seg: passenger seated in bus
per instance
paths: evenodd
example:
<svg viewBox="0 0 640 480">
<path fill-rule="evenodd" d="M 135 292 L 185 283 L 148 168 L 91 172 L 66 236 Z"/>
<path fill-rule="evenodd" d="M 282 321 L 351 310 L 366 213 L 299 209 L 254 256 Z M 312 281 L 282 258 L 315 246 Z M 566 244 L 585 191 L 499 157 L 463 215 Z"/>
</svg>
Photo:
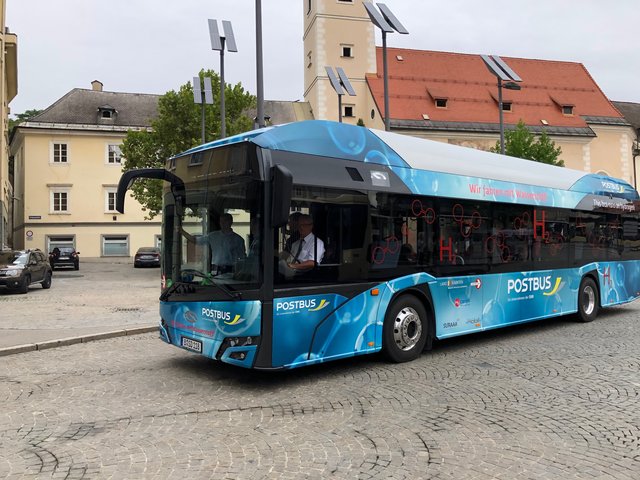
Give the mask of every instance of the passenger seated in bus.
<svg viewBox="0 0 640 480">
<path fill-rule="evenodd" d="M 301 214 L 298 220 L 298 225 L 299 239 L 292 243 L 291 256 L 286 260 L 281 260 L 281 272 L 286 276 L 291 276 L 291 274 L 300 273 L 310 270 L 322 261 L 325 250 L 323 241 L 315 236 L 312 232 L 313 228 L 313 220 L 311 215 Z"/>
</svg>

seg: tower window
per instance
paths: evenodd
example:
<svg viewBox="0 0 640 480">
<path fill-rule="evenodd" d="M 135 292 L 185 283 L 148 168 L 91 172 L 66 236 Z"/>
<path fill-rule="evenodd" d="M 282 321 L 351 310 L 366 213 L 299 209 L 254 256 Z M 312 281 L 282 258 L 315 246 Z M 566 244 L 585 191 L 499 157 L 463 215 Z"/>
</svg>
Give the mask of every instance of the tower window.
<svg viewBox="0 0 640 480">
<path fill-rule="evenodd" d="M 345 105 L 344 108 L 344 116 L 347 117 L 354 117 L 354 106 L 352 105 Z"/>
<path fill-rule="evenodd" d="M 348 45 L 344 45 L 340 48 L 342 48 L 342 57 L 349 57 L 349 58 L 353 57 L 353 51 L 352 46 Z"/>
<path fill-rule="evenodd" d="M 437 98 L 439 99 L 435 99 L 435 106 L 438 108 L 447 108 L 447 99 L 441 98 Z"/>
</svg>

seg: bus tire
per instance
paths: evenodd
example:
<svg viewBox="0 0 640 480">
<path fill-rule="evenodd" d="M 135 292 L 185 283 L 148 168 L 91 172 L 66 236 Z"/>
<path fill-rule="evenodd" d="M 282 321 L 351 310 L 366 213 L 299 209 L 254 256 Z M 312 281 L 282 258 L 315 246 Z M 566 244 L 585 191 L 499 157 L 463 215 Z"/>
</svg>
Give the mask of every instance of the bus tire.
<svg viewBox="0 0 640 480">
<path fill-rule="evenodd" d="M 424 349 L 428 334 L 428 318 L 425 306 L 413 295 L 404 295 L 399 297 L 391 304 L 386 313 L 383 328 L 383 351 L 386 358 L 395 363 L 401 363 L 416 359 Z"/>
<path fill-rule="evenodd" d="M 584 277 L 581 282 L 578 293 L 578 307 L 577 318 L 579 321 L 584 323 L 593 321 L 597 317 L 599 310 L 599 291 L 596 282 L 590 277 Z"/>
</svg>

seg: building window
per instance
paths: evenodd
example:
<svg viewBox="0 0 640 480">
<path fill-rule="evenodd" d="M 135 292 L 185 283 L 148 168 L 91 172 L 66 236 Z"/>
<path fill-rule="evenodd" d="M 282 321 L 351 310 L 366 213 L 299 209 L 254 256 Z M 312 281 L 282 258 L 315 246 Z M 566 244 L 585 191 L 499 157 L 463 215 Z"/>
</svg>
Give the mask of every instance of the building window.
<svg viewBox="0 0 640 480">
<path fill-rule="evenodd" d="M 341 52 L 342 50 L 341 56 L 344 57 L 352 58 L 353 56 L 353 46 L 351 45 L 342 45 L 341 48 Z"/>
<path fill-rule="evenodd" d="M 68 163 L 68 145 L 65 143 L 53 143 L 52 159 L 52 163 Z"/>
<path fill-rule="evenodd" d="M 120 165 L 121 163 L 122 155 L 120 145 L 112 144 L 107 145 L 107 163 L 113 165 Z"/>
<path fill-rule="evenodd" d="M 105 190 L 105 213 L 111 213 L 116 212 L 116 187 L 112 187 Z"/>
<path fill-rule="evenodd" d="M 69 213 L 68 203 L 69 199 L 69 195 L 68 191 L 64 190 L 51 190 L 50 195 L 50 213 Z"/>
<path fill-rule="evenodd" d="M 511 112 L 512 110 L 512 103 L 510 102 L 503 102 L 502 105 L 502 110 L 506 112 Z"/>
<path fill-rule="evenodd" d="M 129 237 L 125 235 L 102 235 L 102 256 L 129 256 Z"/>
<path fill-rule="evenodd" d="M 573 115 L 573 106 L 569 105 L 566 105 L 562 106 L 562 112 L 564 115 L 571 116 Z"/>
<path fill-rule="evenodd" d="M 447 108 L 447 99 L 442 98 L 438 98 L 436 99 L 435 100 L 435 104 L 436 108 Z"/>
<path fill-rule="evenodd" d="M 344 108 L 343 116 L 346 117 L 354 117 L 354 106 L 352 105 L 345 105 Z"/>
</svg>

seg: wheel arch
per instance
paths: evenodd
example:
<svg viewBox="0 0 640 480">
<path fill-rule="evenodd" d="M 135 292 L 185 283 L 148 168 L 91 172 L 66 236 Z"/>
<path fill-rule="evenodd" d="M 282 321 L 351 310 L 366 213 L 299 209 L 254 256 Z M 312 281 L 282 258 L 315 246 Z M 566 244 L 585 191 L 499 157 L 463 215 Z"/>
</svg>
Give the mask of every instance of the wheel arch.
<svg viewBox="0 0 640 480">
<path fill-rule="evenodd" d="M 430 349 L 436 333 L 435 322 L 435 311 L 432 296 L 429 287 L 427 283 L 413 286 L 395 292 L 391 298 L 387 307 L 387 311 L 398 298 L 407 295 L 415 296 L 424 306 L 428 316 L 427 327 L 428 338 L 425 346 L 425 350 Z"/>
<path fill-rule="evenodd" d="M 597 289 L 598 297 L 598 301 L 599 307 L 602 307 L 602 298 L 599 274 L 597 269 L 593 269 L 583 273 L 582 277 L 580 278 L 580 282 L 578 288 L 582 283 L 585 278 L 589 278 L 594 281 Z M 576 309 L 578 306 L 578 299 L 576 296 Z"/>
</svg>

